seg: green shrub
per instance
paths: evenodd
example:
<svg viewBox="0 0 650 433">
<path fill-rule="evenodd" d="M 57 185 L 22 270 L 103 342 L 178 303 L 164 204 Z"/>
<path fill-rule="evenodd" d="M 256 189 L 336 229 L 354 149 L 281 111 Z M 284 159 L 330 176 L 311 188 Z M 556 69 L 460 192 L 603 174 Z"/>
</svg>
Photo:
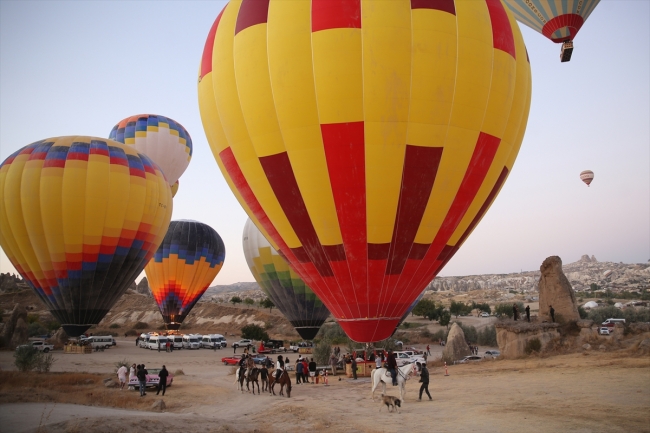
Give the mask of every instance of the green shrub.
<svg viewBox="0 0 650 433">
<path fill-rule="evenodd" d="M 585 309 L 581 306 L 578 306 L 578 312 L 581 319 L 586 319 L 588 318 L 588 314 Z"/>
<path fill-rule="evenodd" d="M 245 298 L 243 301 L 244 304 L 252 306 L 256 302 L 251 298 Z"/>
<path fill-rule="evenodd" d="M 48 330 L 39 322 L 33 322 L 28 324 L 28 336 L 30 337 L 34 337 L 44 335 L 48 333 Z"/>
<path fill-rule="evenodd" d="M 45 327 L 50 331 L 54 331 L 58 330 L 61 326 L 61 325 L 58 321 L 54 320 L 49 320 L 51 321 L 46 322 Z"/>
<path fill-rule="evenodd" d="M 504 317 L 513 318 L 513 304 L 516 304 L 520 315 L 525 314 L 525 308 L 523 302 L 514 302 L 512 303 L 501 303 L 496 305 L 494 310 L 497 317 Z"/>
<path fill-rule="evenodd" d="M 347 336 L 338 323 L 335 322 L 330 325 L 322 326 L 317 336 L 319 340 L 325 339 L 329 339 L 331 344 L 336 345 L 345 345 L 350 343 L 351 341 Z"/>
<path fill-rule="evenodd" d="M 263 328 L 258 325 L 254 324 L 250 324 L 241 328 L 241 339 L 248 339 L 260 341 L 266 341 L 270 339 L 267 333 Z"/>
<path fill-rule="evenodd" d="M 14 363 L 18 370 L 22 372 L 32 371 L 39 365 L 40 359 L 42 354 L 35 348 L 30 345 L 24 345 L 17 348 L 14 354 L 15 359 Z"/>
<path fill-rule="evenodd" d="M 473 326 L 463 325 L 463 323 L 459 321 L 457 321 L 453 323 L 457 323 L 460 326 L 463 331 L 465 338 L 466 341 L 473 344 L 477 343 L 478 339 L 477 329 Z"/>
<path fill-rule="evenodd" d="M 595 323 L 600 324 L 609 318 L 624 318 L 623 312 L 620 309 L 613 306 L 604 306 L 602 307 L 594 308 L 589 311 L 588 315 L 588 319 L 593 320 Z"/>
<path fill-rule="evenodd" d="M 38 315 L 36 314 L 28 314 L 27 317 L 27 323 L 30 324 L 36 323 L 40 321 L 40 319 Z"/>
<path fill-rule="evenodd" d="M 530 353 L 535 352 L 539 353 L 541 349 L 541 343 L 539 339 L 538 338 L 534 338 L 528 341 L 527 342 L 525 348 L 525 353 L 528 354 L 532 354 Z"/>
<path fill-rule="evenodd" d="M 243 302 L 241 298 L 237 296 L 233 296 L 230 300 L 229 302 L 233 303 L 233 305 Z"/>
<path fill-rule="evenodd" d="M 330 339 L 321 339 L 315 346 L 313 352 L 313 356 L 316 363 L 320 365 L 328 365 L 330 356 L 332 351 L 332 347 Z"/>
<path fill-rule="evenodd" d="M 145 329 L 149 328 L 149 324 L 145 322 L 141 322 L 139 321 L 134 325 L 134 329 Z"/>
<path fill-rule="evenodd" d="M 497 345 L 496 328 L 493 326 L 488 326 L 478 331 L 478 337 L 477 341 L 478 345 L 483 346 L 487 346 L 496 347 Z"/>
<path fill-rule="evenodd" d="M 40 356 L 38 362 L 36 366 L 36 370 L 41 373 L 47 373 L 50 371 L 51 367 L 55 361 L 55 359 L 51 353 L 46 354 L 39 352 Z"/>
<path fill-rule="evenodd" d="M 116 323 L 114 323 L 110 325 L 109 328 L 111 329 L 115 329 L 120 328 L 120 325 Z"/>
</svg>

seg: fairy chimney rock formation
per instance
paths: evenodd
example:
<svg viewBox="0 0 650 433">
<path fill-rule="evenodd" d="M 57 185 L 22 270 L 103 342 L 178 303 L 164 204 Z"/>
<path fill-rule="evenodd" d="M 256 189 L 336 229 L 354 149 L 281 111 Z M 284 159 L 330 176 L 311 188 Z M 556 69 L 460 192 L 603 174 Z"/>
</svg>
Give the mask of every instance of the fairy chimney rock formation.
<svg viewBox="0 0 650 433">
<path fill-rule="evenodd" d="M 563 322 L 581 319 L 578 312 L 574 291 L 562 270 L 562 262 L 559 256 L 551 256 L 544 260 L 540 268 L 541 274 L 538 285 L 539 291 L 539 312 L 540 320 L 551 322 L 550 307 L 554 307 L 555 322 Z"/>
<path fill-rule="evenodd" d="M 141 281 L 137 284 L 137 292 L 148 296 L 152 296 L 150 290 L 147 278 L 143 277 Z"/>
<path fill-rule="evenodd" d="M 462 359 L 462 358 L 471 354 L 462 329 L 457 323 L 453 323 L 449 332 L 446 344 L 442 356 L 443 360 L 450 361 L 456 361 Z"/>
</svg>

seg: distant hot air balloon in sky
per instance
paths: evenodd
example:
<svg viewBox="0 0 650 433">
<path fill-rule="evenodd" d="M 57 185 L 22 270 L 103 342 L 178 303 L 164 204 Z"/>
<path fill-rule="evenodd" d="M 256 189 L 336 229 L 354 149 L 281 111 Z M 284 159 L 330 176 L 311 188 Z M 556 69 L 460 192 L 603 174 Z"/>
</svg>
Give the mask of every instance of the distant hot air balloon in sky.
<svg viewBox="0 0 650 433">
<path fill-rule="evenodd" d="M 263 291 L 290 322 L 303 339 L 308 340 L 314 339 L 322 325 L 330 314 L 327 308 L 317 296 L 289 266 L 249 218 L 245 225 L 242 239 L 245 258 L 250 269 Z"/>
<path fill-rule="evenodd" d="M 585 170 L 580 173 L 580 178 L 588 187 L 594 178 L 594 173 L 590 170 Z"/>
<path fill-rule="evenodd" d="M 230 1 L 209 30 L 199 70 L 199 104 L 204 129 L 217 163 L 233 192 L 257 227 L 264 230 L 303 281 L 320 297 L 349 337 L 358 342 L 378 341 L 389 337 L 406 311 L 471 233 L 494 200 L 512 168 L 525 131 L 531 96 L 530 66 L 520 30 L 507 8 L 499 0 L 289 1 Z"/>
<path fill-rule="evenodd" d="M 562 61 L 569 61 L 573 50 L 572 42 L 579 30 L 601 0 L 581 0 L 577 1 L 567 0 L 504 0 L 517 20 L 543 35 L 555 43 L 566 43 L 561 54 Z"/>
<path fill-rule="evenodd" d="M 167 329 L 177 330 L 196 303 L 207 289 L 222 268 L 225 257 L 225 246 L 220 236 L 214 229 L 207 225 L 196 221 L 184 220 L 171 222 L 164 238 L 153 258 L 147 265 L 145 269 L 150 289 L 163 317 Z"/>
<path fill-rule="evenodd" d="M 175 196 L 178 191 L 179 187 L 179 180 L 177 180 L 171 187 L 172 197 L 176 197 Z"/>
<path fill-rule="evenodd" d="M 158 164 L 163 171 L 170 185 L 174 184 L 184 172 L 188 166 L 193 152 L 192 142 L 189 134 L 182 125 L 167 117 L 150 114 L 144 114 L 127 117 L 114 126 L 110 133 L 109 138 L 136 148 L 138 152 L 145 154 Z"/>
<path fill-rule="evenodd" d="M 170 221 L 172 210 L 171 190 L 158 166 L 133 148 L 114 141 L 95 137 L 71 136 L 41 140 L 22 148 L 7 158 L 0 167 L 0 244 L 13 265 L 60 323 L 69 336 L 78 336 L 100 321 L 140 273 L 162 241 Z"/>
</svg>

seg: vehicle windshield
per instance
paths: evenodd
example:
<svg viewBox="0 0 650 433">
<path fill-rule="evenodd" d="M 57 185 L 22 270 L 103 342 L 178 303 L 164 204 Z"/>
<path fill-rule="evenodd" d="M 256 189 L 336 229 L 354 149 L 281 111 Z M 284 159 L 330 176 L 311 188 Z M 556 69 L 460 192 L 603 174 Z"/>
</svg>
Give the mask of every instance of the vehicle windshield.
<svg viewBox="0 0 650 433">
<path fill-rule="evenodd" d="M 189 341 L 193 343 L 196 342 L 198 342 L 198 339 L 194 338 L 190 338 Z"/>
</svg>

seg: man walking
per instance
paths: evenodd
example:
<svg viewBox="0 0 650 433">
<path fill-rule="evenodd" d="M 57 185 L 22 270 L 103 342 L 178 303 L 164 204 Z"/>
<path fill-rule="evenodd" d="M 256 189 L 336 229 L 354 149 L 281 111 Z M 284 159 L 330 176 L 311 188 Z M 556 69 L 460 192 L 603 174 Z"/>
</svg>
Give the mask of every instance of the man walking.
<svg viewBox="0 0 650 433">
<path fill-rule="evenodd" d="M 338 360 L 335 354 L 333 352 L 330 357 L 330 363 L 332 370 L 332 375 L 335 376 L 337 375 L 337 368 Z"/>
<path fill-rule="evenodd" d="M 351 367 L 353 378 L 353 380 L 357 380 L 357 362 L 355 358 L 353 357 L 352 356 L 351 363 Z"/>
<path fill-rule="evenodd" d="M 157 391 L 156 395 L 160 395 L 159 394 L 162 389 L 162 395 L 164 396 L 165 395 L 167 378 L 169 374 L 167 370 L 165 365 L 163 365 L 158 375 L 159 377 L 159 382 Z"/>
<path fill-rule="evenodd" d="M 555 321 L 554 315 L 555 311 L 554 308 L 550 305 L 549 306 L 550 310 L 550 314 L 553 324 Z"/>
<path fill-rule="evenodd" d="M 430 356 L 431 356 L 430 350 L 430 346 L 428 343 L 426 347 L 427 355 Z"/>
<path fill-rule="evenodd" d="M 315 383 L 315 379 L 317 367 L 317 365 L 313 358 L 311 358 L 309 363 L 308 364 L 309 375 L 311 380 L 312 385 L 313 384 Z"/>
<path fill-rule="evenodd" d="M 425 391 L 431 402 L 432 398 L 430 394 L 428 389 L 429 381 L 429 373 L 425 363 L 424 364 L 421 371 L 419 383 L 421 383 L 422 384 L 419 392 L 419 396 L 418 401 L 422 401 L 422 395 L 423 391 Z"/>
<path fill-rule="evenodd" d="M 120 390 L 123 390 L 126 382 L 127 380 L 127 376 L 128 370 L 126 366 L 122 365 L 117 371 L 117 375 L 119 380 L 120 386 Z"/>
<path fill-rule="evenodd" d="M 146 376 L 148 372 L 147 371 L 144 365 L 139 365 L 136 375 L 138 379 L 139 383 L 139 388 L 141 397 L 146 395 L 146 380 L 147 380 Z"/>
<path fill-rule="evenodd" d="M 526 317 L 527 320 L 530 324 L 530 307 L 528 304 L 525 309 Z"/>
</svg>

